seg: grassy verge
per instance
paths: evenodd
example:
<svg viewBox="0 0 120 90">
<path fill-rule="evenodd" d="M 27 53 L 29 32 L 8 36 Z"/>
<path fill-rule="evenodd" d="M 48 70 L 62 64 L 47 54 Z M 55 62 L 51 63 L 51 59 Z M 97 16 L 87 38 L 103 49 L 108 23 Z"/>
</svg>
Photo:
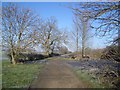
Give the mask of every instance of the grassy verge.
<svg viewBox="0 0 120 90">
<path fill-rule="evenodd" d="M 25 88 L 29 87 L 30 84 L 33 79 L 36 78 L 39 72 L 43 66 L 43 64 L 23 64 L 13 65 L 11 64 L 6 60 L 5 59 L 2 63 L 2 87 L 5 88 Z"/>
<path fill-rule="evenodd" d="M 94 77 L 96 76 L 90 75 L 89 75 L 87 71 L 75 70 L 74 71 L 79 79 L 89 87 L 87 88 L 106 88 L 104 85 L 99 82 L 97 78 Z"/>
<path fill-rule="evenodd" d="M 0 90 L 2 89 L 2 61 L 0 59 Z"/>
</svg>

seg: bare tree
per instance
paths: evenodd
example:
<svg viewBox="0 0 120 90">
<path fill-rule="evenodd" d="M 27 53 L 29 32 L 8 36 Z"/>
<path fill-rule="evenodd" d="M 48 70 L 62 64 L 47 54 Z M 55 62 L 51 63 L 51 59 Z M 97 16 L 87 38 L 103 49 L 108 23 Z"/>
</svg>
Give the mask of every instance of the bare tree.
<svg viewBox="0 0 120 90">
<path fill-rule="evenodd" d="M 43 23 L 39 28 L 38 26 L 38 31 L 36 32 L 38 32 L 36 36 L 36 38 L 39 44 L 41 44 L 41 45 L 45 52 L 45 55 L 49 56 L 49 54 L 53 53 L 54 50 L 56 45 L 61 42 L 62 38 L 62 34 L 61 33 L 58 29 L 57 24 L 57 20 L 53 17 L 50 18 L 45 21 L 43 21 Z"/>
<path fill-rule="evenodd" d="M 96 34 L 102 37 L 103 36 L 109 36 L 109 40 L 110 38 L 112 39 L 116 37 L 118 38 L 115 39 L 111 41 L 113 41 L 118 42 L 119 50 L 120 52 L 120 41 L 119 37 L 120 39 L 120 33 L 119 35 L 120 30 L 119 27 L 120 29 L 119 22 L 120 24 L 119 14 L 120 10 L 119 6 L 119 2 L 83 2 L 85 3 L 80 3 L 79 2 L 78 7 L 72 9 L 78 12 L 80 12 L 85 11 L 85 10 L 89 12 L 88 16 L 86 17 L 89 17 L 91 20 L 91 24 L 90 24 L 92 28 L 96 30 Z M 116 36 L 117 35 L 119 36 Z"/>
<path fill-rule="evenodd" d="M 73 20 L 74 28 L 72 34 L 73 38 L 75 39 L 76 47 L 76 52 L 80 51 L 79 50 L 79 46 L 80 38 L 80 28 L 78 20 L 79 19 L 75 16 Z"/>
<path fill-rule="evenodd" d="M 79 30 L 81 38 L 82 44 L 82 57 L 86 56 L 85 55 L 85 50 L 87 47 L 87 42 L 89 38 L 89 28 L 90 30 L 89 25 L 89 17 L 86 16 L 90 13 L 85 11 L 79 12 L 75 10 L 74 13 L 76 18 L 76 22 L 74 22 L 76 25 L 77 30 L 78 28 L 77 33 L 77 35 Z M 77 38 L 78 38 L 78 37 L 77 36 Z M 77 40 L 77 42 L 78 42 L 78 41 Z"/>
<path fill-rule="evenodd" d="M 37 20 L 38 20 L 36 15 L 33 14 L 31 10 L 23 8 L 19 8 L 16 4 L 10 3 L 8 4 L 2 8 L 2 22 L 3 26 L 2 29 L 3 45 L 4 46 L 8 49 L 10 50 L 11 63 L 16 64 L 17 57 L 23 48 L 24 49 L 25 49 L 32 45 L 33 45 L 34 39 L 33 37 L 32 39 L 33 33 L 34 35 L 33 28 L 35 27 Z"/>
</svg>

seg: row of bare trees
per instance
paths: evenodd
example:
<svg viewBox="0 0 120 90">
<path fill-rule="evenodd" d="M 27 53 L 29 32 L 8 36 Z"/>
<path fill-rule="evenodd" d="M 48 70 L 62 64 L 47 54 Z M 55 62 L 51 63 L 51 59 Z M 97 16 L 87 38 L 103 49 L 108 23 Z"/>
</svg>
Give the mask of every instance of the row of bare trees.
<svg viewBox="0 0 120 90">
<path fill-rule="evenodd" d="M 120 33 L 119 26 L 120 28 L 119 24 L 120 22 L 119 17 L 119 13 L 120 9 L 119 6 L 119 2 L 86 2 L 82 3 L 82 2 L 76 5 L 78 6 L 75 7 L 70 7 L 70 9 L 72 9 L 75 16 L 75 18 L 74 22 L 76 26 L 77 31 L 76 29 L 75 33 L 79 33 L 82 35 L 80 35 L 82 43 L 82 56 L 84 56 L 85 52 L 86 45 L 85 44 L 87 41 L 87 39 L 86 39 L 89 35 L 89 33 L 86 33 L 91 29 L 92 29 L 96 31 L 94 35 L 97 35 L 101 37 L 106 36 L 108 37 L 108 41 L 109 39 L 113 44 L 113 42 L 117 42 L 119 44 L 117 44 L 119 49 L 117 50 L 120 51 Z M 78 34 L 76 34 L 76 44 L 78 41 Z M 78 44 L 75 45 L 78 47 Z"/>
<path fill-rule="evenodd" d="M 73 34 L 76 38 L 76 50 L 78 53 L 79 49 L 79 41 L 81 41 L 82 55 L 83 58 L 85 55 L 85 50 L 86 50 L 88 46 L 87 47 L 87 43 L 90 37 L 90 33 L 89 22 L 89 17 L 85 16 L 88 15 L 88 12 L 85 12 L 85 11 L 81 13 L 77 12 L 78 11 L 74 11 L 74 13 L 75 19 L 73 21 L 75 26 L 75 30 L 74 28 L 75 32 Z"/>
<path fill-rule="evenodd" d="M 4 47 L 8 50 L 9 50 L 10 55 L 11 59 L 11 62 L 14 64 L 16 64 L 16 62 L 20 53 L 24 52 L 28 49 L 35 47 L 37 45 L 41 46 L 44 50 L 45 54 L 47 55 L 52 54 L 56 47 L 60 46 L 61 43 L 64 43 L 65 38 L 64 34 L 60 32 L 58 27 L 57 26 L 57 20 L 53 17 L 48 18 L 50 19 L 44 20 L 33 13 L 30 9 L 18 7 L 16 4 L 10 3 L 6 5 L 2 8 L 2 29 L 3 47 Z"/>
<path fill-rule="evenodd" d="M 65 42 L 66 36 L 62 33 L 60 32 L 58 27 L 57 24 L 57 20 L 53 17 L 50 18 L 46 20 L 44 20 L 33 13 L 30 9 L 22 8 L 19 7 L 15 4 L 10 3 L 10 4 L 5 5 L 2 10 L 2 32 L 3 42 L 3 46 L 9 49 L 12 63 L 14 64 L 16 63 L 17 55 L 18 57 L 20 52 L 27 50 L 26 49 L 32 48 L 37 45 L 38 46 L 39 45 L 43 48 L 46 55 L 48 55 L 54 52 L 55 48 L 57 51 L 61 45 L 61 44 Z M 73 10 L 74 16 L 75 17 L 73 21 L 75 25 L 75 32 L 73 33 L 75 37 L 76 45 L 76 51 L 80 50 L 79 49 L 79 39 L 81 40 L 82 46 L 82 58 L 85 54 L 85 51 L 87 47 L 87 42 L 89 38 L 89 34 L 90 28 L 92 28 L 97 31 L 97 35 L 103 36 L 107 35 L 112 36 L 114 36 L 115 39 L 112 40 L 115 42 L 120 42 L 120 38 L 119 22 L 119 3 L 117 2 L 111 2 L 107 3 L 103 2 L 103 3 L 98 2 L 94 2 L 86 3 L 88 2 L 84 3 L 80 3 L 75 7 L 69 7 Z M 120 51 L 120 43 L 118 44 L 119 50 L 117 51 Z M 111 37 L 108 38 L 111 39 Z M 79 37 L 80 35 L 80 39 Z"/>
</svg>

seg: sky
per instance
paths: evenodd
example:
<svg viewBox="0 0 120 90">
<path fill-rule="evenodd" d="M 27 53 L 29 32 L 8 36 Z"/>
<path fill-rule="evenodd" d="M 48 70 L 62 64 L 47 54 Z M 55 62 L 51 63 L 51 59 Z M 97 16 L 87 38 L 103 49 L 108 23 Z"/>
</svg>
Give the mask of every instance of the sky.
<svg viewBox="0 0 120 90">
<path fill-rule="evenodd" d="M 67 9 L 67 6 L 72 5 L 76 5 L 76 3 L 68 2 L 64 3 L 66 2 L 60 2 L 62 3 L 58 2 L 34 2 L 36 3 L 30 2 L 24 2 L 20 3 L 22 2 L 17 2 L 17 6 L 18 5 L 21 7 L 25 7 L 29 8 L 39 15 L 41 17 L 45 19 L 49 17 L 53 16 L 57 19 L 58 23 L 58 27 L 62 29 L 61 30 L 63 29 L 61 28 L 66 28 L 64 29 L 63 30 L 68 30 L 66 31 L 70 33 L 73 28 L 72 29 L 73 22 L 72 20 L 73 16 L 72 9 L 71 11 L 68 7 Z M 101 48 L 105 47 L 106 43 L 105 45 L 105 39 L 107 38 L 95 38 L 95 37 L 91 39 L 91 44 L 90 44 L 92 48 Z M 70 43 L 68 47 L 69 49 L 73 47 Z M 6 3 L 2 3 L 3 7 Z"/>
</svg>

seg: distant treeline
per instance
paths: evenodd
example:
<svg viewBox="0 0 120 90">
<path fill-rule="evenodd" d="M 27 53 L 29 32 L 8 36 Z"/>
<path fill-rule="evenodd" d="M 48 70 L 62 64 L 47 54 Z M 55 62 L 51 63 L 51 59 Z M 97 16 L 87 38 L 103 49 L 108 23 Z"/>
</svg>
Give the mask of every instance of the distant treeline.
<svg viewBox="0 0 120 90">
<path fill-rule="evenodd" d="M 109 59 L 114 60 L 120 62 L 120 53 L 118 51 L 118 46 L 116 45 L 113 45 L 109 46 L 105 47 L 107 48 L 97 49 L 89 49 L 91 48 L 87 49 L 86 48 L 85 55 L 85 56 L 90 58 L 91 59 L 96 59 L 94 60 L 103 59 Z M 69 55 L 70 58 L 79 60 L 82 59 L 82 51 L 77 51 L 79 52 L 75 52 Z"/>
</svg>

